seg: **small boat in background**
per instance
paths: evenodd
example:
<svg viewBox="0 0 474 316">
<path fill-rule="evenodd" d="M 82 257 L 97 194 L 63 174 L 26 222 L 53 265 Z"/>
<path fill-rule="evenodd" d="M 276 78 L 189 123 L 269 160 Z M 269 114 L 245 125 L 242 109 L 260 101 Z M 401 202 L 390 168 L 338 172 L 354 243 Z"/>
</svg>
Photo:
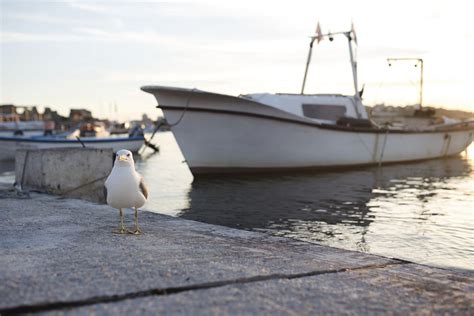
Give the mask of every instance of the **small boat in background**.
<svg viewBox="0 0 474 316">
<path fill-rule="evenodd" d="M 41 121 L 0 121 L 0 136 L 34 136 L 43 135 L 45 128 L 45 122 Z"/>
<path fill-rule="evenodd" d="M 115 151 L 122 149 L 126 149 L 137 153 L 144 143 L 145 140 L 143 135 L 139 136 L 123 137 L 106 137 L 102 138 L 94 137 L 88 137 L 73 139 L 64 137 L 50 136 L 24 137 L 5 136 L 0 136 L 0 161 L 14 160 L 16 150 L 21 149 L 43 149 L 52 148 L 75 147 L 106 148 L 111 148 Z"/>
<path fill-rule="evenodd" d="M 104 123 L 100 122 L 96 122 L 92 123 L 87 123 L 83 124 L 79 127 L 80 137 L 95 137 L 102 138 L 110 136 L 110 132 L 106 130 Z"/>
</svg>

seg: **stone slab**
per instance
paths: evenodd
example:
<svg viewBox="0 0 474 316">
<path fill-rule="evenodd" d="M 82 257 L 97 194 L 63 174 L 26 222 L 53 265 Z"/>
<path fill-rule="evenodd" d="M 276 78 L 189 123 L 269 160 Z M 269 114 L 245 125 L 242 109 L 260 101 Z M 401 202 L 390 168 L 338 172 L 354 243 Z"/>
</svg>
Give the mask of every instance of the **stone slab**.
<svg viewBox="0 0 474 316">
<path fill-rule="evenodd" d="M 251 283 L 230 285 L 196 291 L 189 291 L 176 294 L 125 300 L 118 303 L 101 304 L 61 310 L 47 313 L 49 315 L 112 315 L 123 314 L 158 315 L 330 315 L 472 315 L 474 311 L 474 277 L 465 274 L 449 272 L 445 270 L 412 264 L 405 264 L 379 268 L 355 270 L 339 273 L 331 273 L 294 279 L 277 279 Z"/>
</svg>

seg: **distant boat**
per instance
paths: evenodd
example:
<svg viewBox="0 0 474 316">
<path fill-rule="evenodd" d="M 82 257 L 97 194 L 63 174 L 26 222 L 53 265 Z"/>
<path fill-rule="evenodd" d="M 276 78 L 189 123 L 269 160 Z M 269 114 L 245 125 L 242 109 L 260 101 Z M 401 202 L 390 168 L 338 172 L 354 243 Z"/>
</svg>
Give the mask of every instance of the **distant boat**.
<svg viewBox="0 0 474 316">
<path fill-rule="evenodd" d="M 357 67 L 352 46 L 355 34 L 353 30 L 325 35 L 331 38 L 337 34 L 344 34 L 348 39 L 355 94 L 351 96 L 332 94 L 304 94 L 304 86 L 314 40 L 322 38 L 322 33 L 312 37 L 301 94 L 250 94 L 237 97 L 198 90 L 158 86 L 145 86 L 140 89 L 154 95 L 168 122 L 187 163 L 193 174 L 208 173 L 270 171 L 287 169 L 341 167 L 411 161 L 443 157 L 458 154 L 467 148 L 473 140 L 474 122 L 435 125 L 418 129 L 393 129 L 376 125 L 370 120 L 363 104 L 357 83 Z"/>
<path fill-rule="evenodd" d="M 15 160 L 15 153 L 17 149 L 41 149 L 67 147 L 81 147 L 83 146 L 93 148 L 111 148 L 115 151 L 122 149 L 127 149 L 133 152 L 138 152 L 138 151 L 144 143 L 144 136 L 122 137 L 108 137 L 104 138 L 88 137 L 77 139 L 70 139 L 51 136 L 31 137 L 4 137 L 0 136 L 0 161 Z"/>
<path fill-rule="evenodd" d="M 45 123 L 42 121 L 6 121 L 4 122 L 0 121 L 0 136 L 35 136 L 42 135 L 44 132 Z"/>
</svg>

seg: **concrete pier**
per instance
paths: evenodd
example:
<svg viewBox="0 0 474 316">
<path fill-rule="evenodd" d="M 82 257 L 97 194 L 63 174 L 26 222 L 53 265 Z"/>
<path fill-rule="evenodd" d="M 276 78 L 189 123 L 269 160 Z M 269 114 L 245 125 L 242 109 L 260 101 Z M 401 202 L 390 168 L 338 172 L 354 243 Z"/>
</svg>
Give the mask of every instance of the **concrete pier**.
<svg viewBox="0 0 474 316">
<path fill-rule="evenodd" d="M 113 160 L 114 154 L 112 149 L 85 148 L 79 147 L 76 148 L 23 149 L 16 152 L 15 165 L 16 183 L 27 189 L 31 189 L 73 198 L 79 198 L 95 202 L 105 203 L 105 197 L 103 191 L 105 181 L 113 166 Z"/>
<path fill-rule="evenodd" d="M 107 206 L 80 200 L 59 198 L 51 195 L 31 193 L 30 197 L 22 196 L 3 188 L 0 195 L 0 308 L 0 315 L 24 313 L 69 314 L 206 314 L 296 314 L 300 315 L 329 314 L 459 314 L 472 315 L 474 311 L 474 273 L 470 271 L 451 271 L 363 253 L 348 251 L 252 232 L 236 230 L 147 212 L 140 212 L 140 221 L 144 234 L 140 236 L 112 234 L 119 224 L 118 211 Z M 126 225 L 132 228 L 132 214 L 127 212 Z"/>
</svg>

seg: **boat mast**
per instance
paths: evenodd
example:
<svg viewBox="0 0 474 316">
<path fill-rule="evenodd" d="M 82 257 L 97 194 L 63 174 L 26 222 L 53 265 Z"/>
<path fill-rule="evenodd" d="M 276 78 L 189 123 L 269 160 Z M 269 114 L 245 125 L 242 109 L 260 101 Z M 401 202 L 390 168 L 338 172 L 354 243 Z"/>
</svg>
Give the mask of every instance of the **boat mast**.
<svg viewBox="0 0 474 316">
<path fill-rule="evenodd" d="M 313 46 L 313 45 L 315 38 L 312 38 L 310 44 L 310 46 L 307 58 L 306 67 L 305 69 L 303 81 L 301 90 L 301 94 L 304 94 L 304 90 L 306 81 L 307 75 L 308 70 L 311 59 L 312 52 Z"/>
<path fill-rule="evenodd" d="M 354 106 L 358 119 L 362 117 L 358 107 L 361 103 L 360 93 L 358 89 L 357 68 L 357 62 L 354 57 L 352 45 L 352 39 L 357 43 L 355 37 L 355 32 L 353 26 L 350 31 L 342 32 L 338 32 L 322 34 L 318 22 L 318 26 L 316 32 L 317 34 L 311 37 L 310 47 L 307 59 L 303 82 L 301 92 L 303 95 L 309 66 L 311 59 L 313 44 L 315 40 L 318 40 L 318 44 L 326 35 L 330 41 L 333 41 L 335 35 L 344 34 L 348 40 L 350 59 L 353 77 L 353 82 L 355 91 L 354 96 L 356 103 Z"/>
<path fill-rule="evenodd" d="M 313 44 L 316 39 L 318 44 L 323 38 L 323 34 L 322 34 L 319 22 L 317 24 L 315 37 L 314 35 L 311 37 L 310 46 L 307 59 L 305 71 L 304 75 L 303 82 L 301 90 L 301 94 L 304 94 L 304 89 L 305 87 L 308 70 L 310 63 L 312 54 Z"/>
<path fill-rule="evenodd" d="M 357 70 L 357 61 L 355 60 L 352 45 L 352 41 L 351 32 L 347 32 L 343 34 L 347 37 L 348 41 L 348 45 L 350 57 L 351 67 L 353 76 L 354 92 L 355 96 L 359 97 L 358 83 Z"/>
<path fill-rule="evenodd" d="M 423 59 L 421 58 L 387 58 L 387 61 L 389 65 L 390 68 L 392 64 L 392 62 L 397 61 L 416 61 L 415 66 L 416 68 L 420 63 L 420 74 L 419 101 L 419 109 L 422 110 L 423 98 L 423 84 L 424 78 Z"/>
</svg>

